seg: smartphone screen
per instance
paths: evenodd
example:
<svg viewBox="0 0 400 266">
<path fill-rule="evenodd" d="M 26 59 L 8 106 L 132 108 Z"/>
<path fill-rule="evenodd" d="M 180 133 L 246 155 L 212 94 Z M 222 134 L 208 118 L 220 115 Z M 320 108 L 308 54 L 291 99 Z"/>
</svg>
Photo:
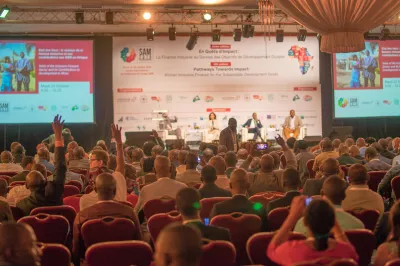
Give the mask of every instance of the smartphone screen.
<svg viewBox="0 0 400 266">
<path fill-rule="evenodd" d="M 309 198 L 305 199 L 305 205 L 307 206 L 311 203 L 312 199 L 310 196 Z"/>
<path fill-rule="evenodd" d="M 209 218 L 204 218 L 204 223 L 207 227 L 208 226 L 210 221 Z"/>
<path fill-rule="evenodd" d="M 268 148 L 268 144 L 266 143 L 260 143 L 256 144 L 257 151 L 258 150 L 267 150 Z"/>
</svg>

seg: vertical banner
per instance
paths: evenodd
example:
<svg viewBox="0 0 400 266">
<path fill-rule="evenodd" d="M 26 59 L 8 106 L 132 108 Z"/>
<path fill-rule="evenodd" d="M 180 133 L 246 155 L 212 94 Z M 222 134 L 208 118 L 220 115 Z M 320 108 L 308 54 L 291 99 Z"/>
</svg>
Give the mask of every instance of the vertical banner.
<svg viewBox="0 0 400 266">
<path fill-rule="evenodd" d="M 178 125 L 183 128 L 205 127 L 210 112 L 215 112 L 222 127 L 226 127 L 229 118 L 234 117 L 238 120 L 238 125 L 244 124 L 253 112 L 257 112 L 260 119 L 265 127 L 281 127 L 290 110 L 294 109 L 308 129 L 308 135 L 322 135 L 321 114 L 321 92 L 319 82 L 319 46 L 316 38 L 309 38 L 304 42 L 298 42 L 296 37 L 285 37 L 284 42 L 278 43 L 274 40 L 265 42 L 263 37 L 256 37 L 236 42 L 231 38 L 224 38 L 218 43 L 213 43 L 209 37 L 200 37 L 195 47 L 191 52 L 185 48 L 189 37 L 177 37 L 177 41 L 169 41 L 167 37 L 157 37 L 152 43 L 141 37 L 114 37 L 113 42 L 113 75 L 114 121 L 122 125 L 127 131 L 147 131 L 157 127 L 158 122 L 153 119 L 158 117 L 153 110 L 168 110 L 169 115 L 178 117 Z"/>
</svg>

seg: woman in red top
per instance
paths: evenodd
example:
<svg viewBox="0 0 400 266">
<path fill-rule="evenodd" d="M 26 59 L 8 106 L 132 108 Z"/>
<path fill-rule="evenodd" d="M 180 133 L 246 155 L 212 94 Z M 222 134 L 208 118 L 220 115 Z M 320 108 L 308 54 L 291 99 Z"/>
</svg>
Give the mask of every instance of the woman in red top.
<svg viewBox="0 0 400 266">
<path fill-rule="evenodd" d="M 358 261 L 358 256 L 354 248 L 349 242 L 346 236 L 336 221 L 334 208 L 328 201 L 321 199 L 315 199 L 310 202 L 308 198 L 304 196 L 300 196 L 293 199 L 291 206 L 289 215 L 280 229 L 275 235 L 268 248 L 267 254 L 271 260 L 281 265 L 290 265 L 302 262 L 315 260 L 320 258 L 337 259 L 349 258 Z M 307 240 L 293 241 L 288 241 L 289 236 L 299 218 L 304 214 L 305 212 L 304 222 L 309 231 L 310 236 Z M 334 239 L 329 238 L 332 232 Z M 306 201 L 310 203 L 306 207 Z"/>
</svg>

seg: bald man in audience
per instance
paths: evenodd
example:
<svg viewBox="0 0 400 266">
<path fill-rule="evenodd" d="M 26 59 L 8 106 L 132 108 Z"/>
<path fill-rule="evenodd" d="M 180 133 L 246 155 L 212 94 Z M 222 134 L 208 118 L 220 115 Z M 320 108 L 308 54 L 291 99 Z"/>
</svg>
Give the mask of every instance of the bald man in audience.
<svg viewBox="0 0 400 266">
<path fill-rule="evenodd" d="M 216 171 L 217 177 L 217 181 L 216 179 L 215 184 L 219 187 L 223 189 L 229 190 L 229 186 L 230 182 L 228 178 L 225 173 L 226 169 L 225 161 L 222 157 L 218 156 L 215 156 L 211 158 L 208 164 L 214 167 Z"/>
<path fill-rule="evenodd" d="M 248 177 L 247 172 L 243 169 L 237 169 L 232 172 L 230 180 L 230 186 L 233 197 L 231 199 L 218 203 L 214 205 L 210 214 L 210 219 L 218 215 L 225 214 L 230 214 L 236 212 L 258 215 L 261 219 L 262 223 L 262 230 L 266 230 L 267 223 L 266 218 L 266 211 L 264 207 L 259 203 L 255 203 L 249 200 L 246 195 L 248 190 L 250 186 Z"/>
<path fill-rule="evenodd" d="M 156 182 L 149 184 L 143 187 L 139 195 L 139 199 L 135 207 L 136 214 L 142 209 L 144 204 L 148 201 L 152 199 L 156 199 L 164 197 L 175 198 L 178 191 L 183 188 L 187 188 L 187 185 L 172 179 L 171 178 L 171 164 L 168 158 L 163 156 L 159 156 L 155 159 L 154 164 L 155 172 L 157 180 Z"/>
<path fill-rule="evenodd" d="M 52 172 L 53 173 L 55 169 L 55 167 L 50 161 L 50 155 L 49 151 L 45 148 L 41 148 L 37 151 L 38 159 L 38 163 L 40 163 L 44 165 L 48 171 Z"/>
<path fill-rule="evenodd" d="M 365 166 L 368 171 L 388 171 L 391 167 L 391 165 L 384 162 L 379 159 L 379 154 L 377 150 L 373 147 L 368 147 L 365 152 L 365 159 L 367 163 L 366 162 Z"/>
<path fill-rule="evenodd" d="M 358 138 L 356 141 L 356 145 L 359 149 L 360 150 L 360 154 L 363 158 L 364 157 L 366 148 L 367 148 L 365 139 L 363 138 Z"/>
<path fill-rule="evenodd" d="M 223 156 L 228 152 L 227 147 L 223 145 L 218 145 L 217 154 Z"/>
<path fill-rule="evenodd" d="M 364 158 L 360 155 L 360 151 L 358 147 L 355 145 L 354 145 L 349 148 L 349 155 L 354 158 L 358 160 L 363 164 L 365 164 L 365 162 Z"/>
<path fill-rule="evenodd" d="M 179 165 L 178 154 L 179 156 L 179 150 L 173 149 L 175 150 L 172 150 L 168 151 L 168 157 L 170 160 L 172 164 L 174 164 L 175 167 L 178 167 Z"/>
<path fill-rule="evenodd" d="M 239 149 L 238 153 L 237 151 L 237 156 L 238 162 L 237 160 L 236 168 L 240 168 L 244 161 L 247 159 L 248 155 L 249 155 L 247 150 L 245 149 Z"/>
<path fill-rule="evenodd" d="M 164 149 L 160 145 L 156 145 L 152 148 L 151 153 L 152 157 L 155 158 L 162 153 Z"/>
<path fill-rule="evenodd" d="M 190 153 L 186 155 L 185 164 L 186 162 L 186 171 L 177 175 L 176 177 L 176 181 L 182 182 L 190 187 L 192 187 L 197 184 L 201 183 L 200 173 L 196 170 L 196 168 L 198 164 L 198 157 L 195 153 Z"/>
<path fill-rule="evenodd" d="M 176 168 L 177 175 L 183 173 L 185 170 L 186 172 L 186 162 L 185 162 L 188 151 L 184 150 L 180 150 L 178 156 L 179 166 L 177 167 Z"/>
<path fill-rule="evenodd" d="M 361 163 L 361 161 L 354 158 L 350 155 L 349 150 L 350 150 L 348 146 L 346 145 L 341 145 L 339 149 L 339 155 L 340 155 L 337 159 L 340 165 L 352 165 L 357 163 Z"/>
<path fill-rule="evenodd" d="M 345 145 L 349 147 L 355 144 L 354 139 L 352 138 L 346 138 L 345 142 L 344 143 Z"/>
<path fill-rule="evenodd" d="M 232 172 L 232 171 L 236 169 L 237 160 L 237 156 L 236 156 L 235 152 L 231 151 L 229 151 L 225 154 L 224 159 L 226 166 L 227 170 L 226 168 L 225 174 L 229 179 Z"/>
<path fill-rule="evenodd" d="M 342 144 L 340 139 L 336 139 L 332 141 L 333 150 L 337 152 L 339 152 L 339 148 L 341 144 Z"/>
<path fill-rule="evenodd" d="M 0 223 L 11 221 L 14 221 L 13 216 L 10 209 L 9 205 L 6 200 L 8 188 L 7 182 L 3 179 L 0 179 Z"/>
<path fill-rule="evenodd" d="M 85 158 L 85 154 L 86 155 L 84 148 L 80 146 L 76 147 L 72 150 L 72 161 L 71 159 L 68 163 L 68 168 L 71 169 L 82 169 L 89 170 L 90 168 L 90 164 L 89 159 Z"/>
<path fill-rule="evenodd" d="M 169 225 L 163 229 L 157 239 L 155 246 L 154 262 L 155 266 L 197 266 L 199 265 L 202 253 L 202 239 L 199 230 L 191 226 L 176 223 Z"/>
<path fill-rule="evenodd" d="M 339 154 L 333 150 L 332 142 L 328 139 L 324 139 L 321 144 L 322 152 L 318 155 L 316 157 L 314 161 L 313 169 L 314 173 L 315 171 L 318 178 L 321 174 L 320 169 L 320 167 L 323 162 L 324 161 L 329 158 L 333 158 L 335 159 L 339 157 Z"/>
<path fill-rule="evenodd" d="M 303 188 L 303 194 L 307 196 L 311 196 L 320 195 L 320 192 L 323 184 L 326 179 L 333 175 L 338 175 L 340 172 L 340 168 L 339 163 L 336 159 L 330 158 L 328 158 L 322 163 L 321 168 L 322 175 L 321 178 L 317 179 L 308 179 L 305 184 Z"/>
<path fill-rule="evenodd" d="M 203 166 L 205 166 L 214 155 L 214 151 L 209 148 L 206 148 L 202 153 L 202 155 L 200 157 L 200 164 L 197 165 L 197 169 L 200 173 L 201 171 Z"/>
<path fill-rule="evenodd" d="M 87 221 L 105 217 L 122 218 L 126 218 L 132 221 L 135 225 L 136 231 L 134 235 L 132 236 L 133 240 L 142 240 L 142 234 L 140 230 L 140 225 L 137 216 L 132 207 L 129 206 L 114 200 L 116 193 L 117 187 L 115 178 L 110 173 L 103 173 L 96 177 L 94 189 L 96 191 L 98 198 L 98 203 L 86 208 L 78 213 L 75 219 L 73 227 L 73 253 L 75 257 L 75 261 L 79 260 L 81 254 L 79 254 L 80 250 L 80 245 L 82 245 L 81 230 L 82 225 Z"/>
<path fill-rule="evenodd" d="M 0 156 L 1 161 L 0 166 L 0 172 L 7 173 L 19 173 L 23 171 L 23 169 L 21 165 L 13 163 L 13 157 L 10 151 L 3 151 Z"/>
</svg>

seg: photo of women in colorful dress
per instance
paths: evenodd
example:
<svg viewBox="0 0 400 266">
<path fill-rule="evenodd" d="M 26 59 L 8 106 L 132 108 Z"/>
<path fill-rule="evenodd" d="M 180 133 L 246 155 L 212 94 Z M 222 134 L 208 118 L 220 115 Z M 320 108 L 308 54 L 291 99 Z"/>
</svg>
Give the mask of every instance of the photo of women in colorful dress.
<svg viewBox="0 0 400 266">
<path fill-rule="evenodd" d="M 3 43 L 0 43 L 0 68 L 1 82 L 0 93 L 34 93 L 37 91 L 36 84 L 36 77 L 34 68 L 35 56 L 35 45 L 30 43 L 16 43 L 7 42 Z"/>
</svg>

